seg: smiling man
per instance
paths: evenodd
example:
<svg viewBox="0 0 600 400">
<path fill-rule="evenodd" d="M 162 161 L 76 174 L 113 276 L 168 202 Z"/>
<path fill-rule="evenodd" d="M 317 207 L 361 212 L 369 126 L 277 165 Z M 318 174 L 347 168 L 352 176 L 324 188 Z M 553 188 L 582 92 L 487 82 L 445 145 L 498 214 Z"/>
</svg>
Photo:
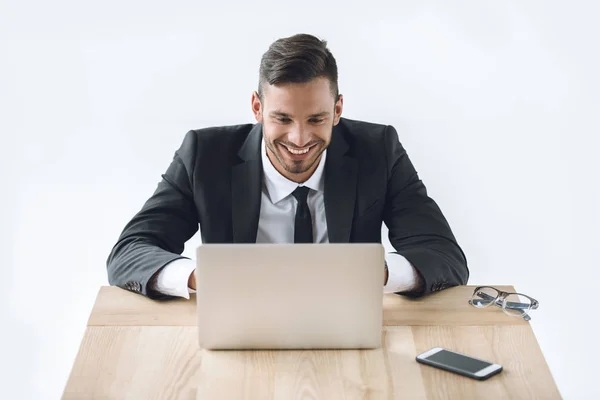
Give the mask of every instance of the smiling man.
<svg viewBox="0 0 600 400">
<path fill-rule="evenodd" d="M 154 298 L 188 297 L 195 288 L 195 262 L 181 256 L 185 244 L 200 227 L 203 243 L 324 243 L 381 242 L 382 222 L 389 228 L 389 239 L 396 252 L 386 254 L 385 278 L 382 284 L 384 292 L 416 296 L 466 283 L 469 275 L 465 257 L 438 206 L 428 195 L 393 127 L 342 118 L 343 96 L 338 93 L 337 64 L 325 42 L 311 35 L 301 34 L 275 41 L 263 56 L 260 65 L 258 90 L 252 94 L 251 108 L 258 123 L 193 130 L 188 133 L 154 193 L 126 226 L 109 256 L 107 264 L 109 283 Z"/>
</svg>

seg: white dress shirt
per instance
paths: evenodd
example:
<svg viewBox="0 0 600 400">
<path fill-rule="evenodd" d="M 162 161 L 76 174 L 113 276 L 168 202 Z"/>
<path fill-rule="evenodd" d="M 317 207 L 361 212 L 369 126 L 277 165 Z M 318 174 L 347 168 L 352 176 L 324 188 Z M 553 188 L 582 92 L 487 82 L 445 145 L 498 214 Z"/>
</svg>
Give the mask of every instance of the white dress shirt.
<svg viewBox="0 0 600 400">
<path fill-rule="evenodd" d="M 256 243 L 294 243 L 294 224 L 297 201 L 291 193 L 299 186 L 306 186 L 310 189 L 307 200 L 313 221 L 313 237 L 314 243 L 329 243 L 324 201 L 324 179 L 323 174 L 327 153 L 325 149 L 315 171 L 307 181 L 300 185 L 288 179 L 279 173 L 272 164 L 267 155 L 264 140 L 261 145 L 263 172 L 263 185 L 261 193 L 261 204 Z M 187 298 L 194 291 L 188 287 L 188 280 L 196 265 L 195 261 L 187 259 L 178 259 L 166 265 L 159 273 L 156 280 L 156 285 L 153 289 L 163 294 Z M 394 253 L 390 253 L 385 256 L 388 267 L 388 281 L 383 287 L 384 293 L 392 293 L 414 289 L 417 281 L 417 273 L 413 266 L 401 255 Z"/>
</svg>

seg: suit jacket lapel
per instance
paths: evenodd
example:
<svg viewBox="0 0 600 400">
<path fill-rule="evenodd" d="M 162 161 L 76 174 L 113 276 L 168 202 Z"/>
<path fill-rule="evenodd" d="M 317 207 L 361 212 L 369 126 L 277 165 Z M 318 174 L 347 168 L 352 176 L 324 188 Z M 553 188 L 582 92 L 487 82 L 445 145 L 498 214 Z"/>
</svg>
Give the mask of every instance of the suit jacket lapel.
<svg viewBox="0 0 600 400">
<path fill-rule="evenodd" d="M 260 147 L 262 136 L 262 124 L 258 123 L 253 127 L 237 155 L 241 161 L 239 164 L 233 166 L 231 171 L 232 193 L 232 209 L 233 243 L 252 243 L 256 242 L 261 200 L 261 190 L 263 182 L 262 171 L 262 164 L 260 152 Z"/>
<path fill-rule="evenodd" d="M 356 198 L 357 178 L 357 160 L 348 153 L 349 147 L 342 134 L 339 123 L 333 130 L 331 143 L 328 148 L 325 168 L 324 197 L 329 242 L 334 243 L 349 243 L 352 225 Z"/>
</svg>

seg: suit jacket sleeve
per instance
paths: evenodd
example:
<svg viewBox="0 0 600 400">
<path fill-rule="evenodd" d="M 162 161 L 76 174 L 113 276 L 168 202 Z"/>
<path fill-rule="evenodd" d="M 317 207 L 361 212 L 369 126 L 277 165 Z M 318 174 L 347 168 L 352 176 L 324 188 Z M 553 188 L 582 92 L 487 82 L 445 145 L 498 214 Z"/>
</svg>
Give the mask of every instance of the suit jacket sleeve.
<svg viewBox="0 0 600 400">
<path fill-rule="evenodd" d="M 154 193 L 125 227 L 108 257 L 107 264 L 108 279 L 110 284 L 143 294 L 154 299 L 172 297 L 160 294 L 149 287 L 150 280 L 169 262 L 182 258 L 185 243 L 198 231 L 198 216 L 193 198 L 192 178 L 194 173 L 197 139 L 194 131 L 189 131 L 181 146 L 176 152 L 172 161 Z"/>
<path fill-rule="evenodd" d="M 399 142 L 396 130 L 388 125 L 384 134 L 388 173 L 388 185 L 384 209 L 384 221 L 389 230 L 389 239 L 396 251 L 407 259 L 420 274 L 424 282 L 424 290 L 419 292 L 401 293 L 410 296 L 418 296 L 457 285 L 466 284 L 469 274 L 466 258 L 458 244 L 446 220 L 438 206 L 427 194 L 426 188 L 414 168 L 405 150 Z"/>
</svg>

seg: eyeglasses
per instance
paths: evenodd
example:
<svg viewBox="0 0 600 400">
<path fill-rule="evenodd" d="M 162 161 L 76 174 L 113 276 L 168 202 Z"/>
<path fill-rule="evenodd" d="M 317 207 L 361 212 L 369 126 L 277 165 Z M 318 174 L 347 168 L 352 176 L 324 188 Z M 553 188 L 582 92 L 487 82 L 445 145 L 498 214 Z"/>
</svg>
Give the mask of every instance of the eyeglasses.
<svg viewBox="0 0 600 400">
<path fill-rule="evenodd" d="M 538 301 L 526 295 L 518 293 L 508 293 L 489 286 L 476 287 L 468 304 L 470 304 L 477 308 L 484 308 L 493 304 L 501 308 L 508 315 L 517 317 L 521 316 L 524 320 L 528 321 L 532 318 L 528 314 L 530 310 L 537 309 L 539 305 Z"/>
</svg>

